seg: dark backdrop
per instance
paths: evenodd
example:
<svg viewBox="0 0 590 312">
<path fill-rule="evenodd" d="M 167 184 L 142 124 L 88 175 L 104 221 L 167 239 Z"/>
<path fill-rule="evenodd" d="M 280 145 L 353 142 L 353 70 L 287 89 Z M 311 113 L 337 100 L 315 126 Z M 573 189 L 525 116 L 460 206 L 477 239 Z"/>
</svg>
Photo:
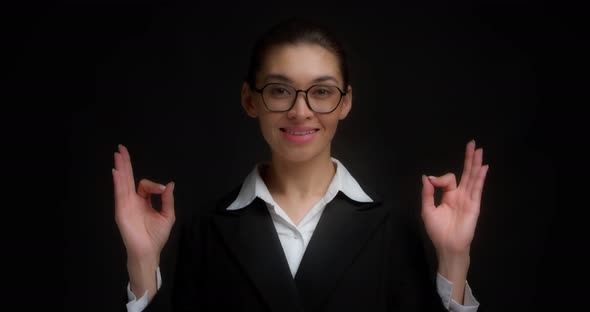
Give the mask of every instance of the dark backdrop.
<svg viewBox="0 0 590 312">
<path fill-rule="evenodd" d="M 523 3 L 458 6 L 412 6 L 397 4 L 386 6 L 294 3 L 288 6 L 247 3 L 239 5 L 133 1 L 76 3 L 40 8 L 27 28 L 31 31 L 21 55 L 26 58 L 42 47 L 46 53 L 23 64 L 42 69 L 40 93 L 60 96 L 55 108 L 70 102 L 75 108 L 61 111 L 52 118 L 66 133 L 65 169 L 58 172 L 67 175 L 67 193 L 58 201 L 62 205 L 65 243 L 64 262 L 65 277 L 64 306 L 67 311 L 113 311 L 125 304 L 125 251 L 114 221 L 111 170 L 117 143 L 129 146 L 136 176 L 163 182 L 176 181 L 176 207 L 179 219 L 187 218 L 203 198 L 216 198 L 241 182 L 257 161 L 268 158 L 268 150 L 255 121 L 246 116 L 239 105 L 240 89 L 252 40 L 275 21 L 296 14 L 322 17 L 346 42 L 350 55 L 354 93 L 352 113 L 340 126 L 333 144 L 333 155 L 342 161 L 362 184 L 393 190 L 404 204 L 419 208 L 420 174 L 438 175 L 448 171 L 460 174 L 465 143 L 473 137 L 484 150 L 484 161 L 490 165 L 479 222 L 473 246 L 469 281 L 482 305 L 481 311 L 519 311 L 569 303 L 584 289 L 570 283 L 578 274 L 570 269 L 581 263 L 574 250 L 586 244 L 581 228 L 573 226 L 578 205 L 584 200 L 568 202 L 557 190 L 577 176 L 577 149 L 588 144 L 578 135 L 583 127 L 569 120 L 575 115 L 567 104 L 577 101 L 569 90 L 583 85 L 571 69 L 583 43 L 575 12 Z M 170 285 L 177 236 L 174 232 L 161 260 L 165 287 Z M 31 77 L 16 76 L 24 82 Z M 35 115 L 42 121 L 48 116 Z"/>
</svg>

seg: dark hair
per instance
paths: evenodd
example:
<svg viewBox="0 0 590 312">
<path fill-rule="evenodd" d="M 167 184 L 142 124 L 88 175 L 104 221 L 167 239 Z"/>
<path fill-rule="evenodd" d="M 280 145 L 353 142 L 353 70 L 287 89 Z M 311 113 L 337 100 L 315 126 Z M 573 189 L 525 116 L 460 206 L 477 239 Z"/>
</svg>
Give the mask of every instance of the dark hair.
<svg viewBox="0 0 590 312">
<path fill-rule="evenodd" d="M 339 65 L 343 80 L 344 88 L 347 88 L 349 81 L 349 73 L 347 59 L 344 47 L 335 35 L 322 26 L 308 19 L 296 18 L 292 18 L 279 23 L 270 29 L 259 38 L 255 43 L 252 49 L 246 79 L 252 89 L 255 87 L 256 75 L 260 68 L 269 50 L 274 47 L 286 44 L 292 44 L 305 43 L 316 44 L 335 54 L 339 61 Z"/>
</svg>

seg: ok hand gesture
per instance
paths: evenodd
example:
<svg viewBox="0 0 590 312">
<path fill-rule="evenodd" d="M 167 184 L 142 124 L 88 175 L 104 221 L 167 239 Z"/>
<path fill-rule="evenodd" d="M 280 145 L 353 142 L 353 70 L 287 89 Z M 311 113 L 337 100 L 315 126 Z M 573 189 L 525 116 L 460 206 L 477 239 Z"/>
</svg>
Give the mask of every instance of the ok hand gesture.
<svg viewBox="0 0 590 312">
<path fill-rule="evenodd" d="M 480 204 L 485 178 L 489 165 L 482 165 L 483 152 L 481 148 L 475 150 L 475 141 L 470 141 L 466 146 L 464 166 L 459 186 L 453 173 L 448 173 L 439 177 L 431 177 L 422 176 L 423 187 L 422 192 L 422 207 L 421 214 L 429 237 L 432 241 L 440 257 L 446 255 L 464 255 L 469 253 L 469 249 L 473 238 L 480 209 Z M 437 205 L 434 199 L 434 187 L 442 188 L 443 192 L 441 202 Z"/>
<path fill-rule="evenodd" d="M 150 299 L 156 292 L 156 284 L 155 271 L 159 263 L 160 254 L 169 237 L 175 218 L 173 189 L 174 191 L 174 183 L 170 181 L 166 186 L 144 179 L 140 181 L 136 190 L 129 152 L 124 145 L 119 145 L 119 151 L 114 153 L 115 167 L 112 171 L 114 184 L 115 210 L 115 220 L 121 234 L 127 253 L 127 267 L 129 272 L 131 287 L 136 296 L 141 296 L 145 290 L 151 290 L 149 294 Z M 162 208 L 159 212 L 152 207 L 151 200 L 151 194 L 161 195 L 162 201 Z"/>
</svg>

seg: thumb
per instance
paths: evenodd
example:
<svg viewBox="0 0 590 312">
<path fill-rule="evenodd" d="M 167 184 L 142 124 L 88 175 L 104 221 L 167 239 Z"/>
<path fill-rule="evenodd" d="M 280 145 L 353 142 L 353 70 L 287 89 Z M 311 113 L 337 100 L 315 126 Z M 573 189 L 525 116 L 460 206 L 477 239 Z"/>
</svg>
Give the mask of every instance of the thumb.
<svg viewBox="0 0 590 312">
<path fill-rule="evenodd" d="M 161 214 L 166 218 L 172 221 L 173 222 L 175 221 L 174 198 L 173 194 L 175 183 L 171 182 L 167 184 L 165 189 L 161 196 L 162 202 L 162 207 Z"/>
</svg>

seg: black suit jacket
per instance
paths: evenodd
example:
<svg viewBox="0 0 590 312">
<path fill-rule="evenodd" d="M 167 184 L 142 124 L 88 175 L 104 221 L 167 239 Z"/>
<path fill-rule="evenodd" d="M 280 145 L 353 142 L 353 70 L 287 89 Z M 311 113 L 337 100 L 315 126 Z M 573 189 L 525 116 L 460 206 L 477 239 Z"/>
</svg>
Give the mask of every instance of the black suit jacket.
<svg viewBox="0 0 590 312">
<path fill-rule="evenodd" d="M 415 217 L 373 193 L 374 203 L 358 203 L 341 192 L 326 206 L 303 257 L 295 277 L 291 275 L 282 247 L 265 203 L 258 198 L 245 208 L 233 211 L 225 210 L 238 194 L 238 188 L 218 203 L 213 211 L 196 217 L 182 228 L 179 242 L 174 287 L 171 294 L 157 293 L 145 311 L 274 311 L 278 312 L 301 311 L 445 311 L 435 287 L 436 273 L 424 249 L 425 237 Z"/>
</svg>

